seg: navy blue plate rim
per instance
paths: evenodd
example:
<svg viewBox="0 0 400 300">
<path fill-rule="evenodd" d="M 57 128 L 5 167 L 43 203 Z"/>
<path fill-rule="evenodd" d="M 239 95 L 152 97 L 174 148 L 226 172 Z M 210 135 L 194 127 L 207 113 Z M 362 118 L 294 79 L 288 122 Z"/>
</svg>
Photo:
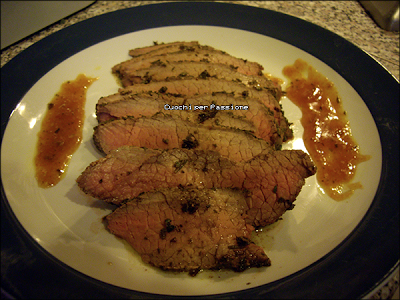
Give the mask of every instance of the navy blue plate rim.
<svg viewBox="0 0 400 300">
<path fill-rule="evenodd" d="M 129 290 L 98 281 L 75 270 L 55 258 L 41 247 L 25 230 L 14 215 L 1 184 L 1 281 L 2 297 L 15 298 L 53 298 L 68 299 L 85 298 L 108 299 L 121 298 L 150 299 L 163 297 L 180 299 L 187 298 L 195 299 L 292 298 L 310 299 L 315 298 L 362 298 L 390 276 L 399 263 L 399 134 L 399 81 L 369 55 L 351 43 L 336 34 L 298 18 L 270 10 L 236 4 L 198 1 L 158 3 L 125 9 L 98 16 L 75 24 L 50 35 L 23 51 L 1 68 L 1 129 L 2 139 L 11 113 L 28 90 L 44 75 L 55 66 L 76 53 L 99 42 L 124 34 L 145 29 L 179 25 L 212 25 L 245 30 L 272 37 L 297 47 L 325 62 L 351 84 L 365 102 L 374 118 L 380 135 L 382 146 L 382 171 L 378 189 L 371 206 L 362 220 L 349 236 L 328 254 L 308 267 L 282 279 L 262 286 L 231 293 L 203 296 L 164 296 Z"/>
</svg>

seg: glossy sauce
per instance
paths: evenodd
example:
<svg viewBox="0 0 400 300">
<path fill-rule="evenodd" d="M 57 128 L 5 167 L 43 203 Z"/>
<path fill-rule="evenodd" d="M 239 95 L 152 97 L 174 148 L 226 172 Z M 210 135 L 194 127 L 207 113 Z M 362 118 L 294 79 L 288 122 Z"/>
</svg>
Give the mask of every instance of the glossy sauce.
<svg viewBox="0 0 400 300">
<path fill-rule="evenodd" d="M 281 86 L 284 82 L 285 81 L 280 78 L 273 76 L 271 75 L 273 74 L 268 73 L 264 73 L 265 78 L 266 77 L 277 85 Z"/>
<path fill-rule="evenodd" d="M 48 105 L 47 110 L 41 125 L 41 128 L 38 134 L 38 139 L 35 158 L 36 178 L 40 187 L 47 188 L 56 185 L 62 178 L 65 173 L 72 154 L 76 151 L 80 144 L 82 139 L 82 130 L 85 114 L 84 110 L 86 99 L 86 94 L 87 88 L 97 79 L 89 78 L 80 73 L 75 80 L 63 83 L 60 90 Z"/>
<path fill-rule="evenodd" d="M 352 136 L 349 122 L 347 118 L 346 113 L 342 106 L 340 98 L 334 84 L 301 59 L 297 59 L 293 65 L 287 66 L 283 69 L 283 74 L 290 79 L 291 83 L 286 90 L 286 96 L 296 105 L 301 109 L 302 113 L 301 123 L 304 129 L 303 140 L 305 146 L 317 168 L 316 176 L 319 184 L 332 199 L 340 201 L 345 199 L 352 195 L 355 189 L 363 188 L 360 182 L 351 183 L 355 174 L 358 164 L 369 159 L 370 156 L 362 155 L 358 146 Z M 308 74 L 307 78 L 302 74 Z"/>
</svg>

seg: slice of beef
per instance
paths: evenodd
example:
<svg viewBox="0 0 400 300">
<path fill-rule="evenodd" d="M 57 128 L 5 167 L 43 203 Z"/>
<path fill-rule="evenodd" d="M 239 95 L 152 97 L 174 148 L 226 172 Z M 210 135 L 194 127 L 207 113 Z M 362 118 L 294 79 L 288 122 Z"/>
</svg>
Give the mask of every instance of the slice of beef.
<svg viewBox="0 0 400 300">
<path fill-rule="evenodd" d="M 125 119 L 119 119 L 100 124 L 95 127 L 93 137 L 96 147 L 102 152 L 107 154 L 111 151 L 123 146 L 133 146 L 150 148 L 155 149 L 167 149 L 180 148 L 218 151 L 222 155 L 234 161 L 240 161 L 247 160 L 267 150 L 271 150 L 271 145 L 264 141 L 245 131 L 236 129 L 219 127 L 221 128 L 210 127 L 196 124 L 171 115 L 158 114 L 152 117 L 131 118 Z"/>
<path fill-rule="evenodd" d="M 249 87 L 241 83 L 229 81 L 222 79 L 209 78 L 197 79 L 188 78 L 190 79 L 173 80 L 169 81 L 151 82 L 147 84 L 138 84 L 119 89 L 120 94 L 151 92 L 167 93 L 182 96 L 192 96 L 200 94 L 208 94 L 210 95 L 223 92 L 236 96 L 253 98 L 257 99 L 273 111 L 282 112 L 279 103 L 279 99 L 277 99 L 275 90 L 264 88 L 260 90 L 252 87 Z"/>
<path fill-rule="evenodd" d="M 213 95 L 204 94 L 195 96 L 183 97 L 157 93 L 123 94 L 117 94 L 101 98 L 96 106 L 96 113 L 99 123 L 120 118 L 150 116 L 161 112 L 168 114 L 175 115 L 192 122 L 209 126 L 219 127 L 223 126 L 250 131 L 257 137 L 262 139 L 279 149 L 288 137 L 285 135 L 281 136 L 281 130 L 275 121 L 272 111 L 256 99 L 245 97 L 236 97 L 231 94 L 223 93 L 217 93 Z M 220 108 L 230 108 L 232 104 L 248 109 L 221 110 L 216 107 L 211 108 L 212 104 L 216 105 Z M 207 108 L 194 110 L 196 105 L 201 105 L 209 107 Z M 167 111 L 166 104 L 170 105 Z"/>
<path fill-rule="evenodd" d="M 127 241 L 140 255 L 143 261 L 164 270 L 181 271 L 187 271 L 195 275 L 200 269 L 230 269 L 240 272 L 252 267 L 270 266 L 270 260 L 261 247 L 251 242 L 251 234 L 255 227 L 245 223 L 244 216 L 247 209 L 246 192 L 238 189 L 210 189 L 170 188 L 142 194 L 136 198 L 121 206 L 106 217 L 107 227 L 113 234 Z"/>
<path fill-rule="evenodd" d="M 156 93 L 118 93 L 120 92 L 110 95 L 101 97 L 96 104 L 96 115 L 99 123 L 118 118 L 133 116 L 133 117 L 150 116 L 164 109 L 164 105 L 170 102 L 172 98 L 178 98 L 171 95 Z M 179 100 L 183 101 L 183 98 L 179 98 Z"/>
<path fill-rule="evenodd" d="M 248 75 L 262 75 L 263 68 L 260 64 L 231 56 L 223 51 L 217 50 L 207 46 L 197 46 L 175 52 L 157 55 L 152 55 L 149 57 L 138 56 L 129 60 L 116 65 L 112 68 L 112 72 L 120 78 L 123 86 L 127 86 L 131 84 L 131 82 L 126 74 L 132 73 L 134 71 L 150 67 L 153 65 L 163 65 L 168 62 L 177 61 L 200 61 L 225 64 L 234 68 L 238 72 Z"/>
<path fill-rule="evenodd" d="M 129 98 L 103 105 L 96 105 L 96 113 L 99 124 L 112 120 L 124 118 L 139 118 L 143 116 L 150 117 L 159 114 L 171 115 L 196 124 L 215 127 L 233 128 L 248 131 L 256 135 L 265 135 L 266 142 L 271 142 L 272 138 L 266 135 L 271 132 L 271 128 L 267 131 L 259 128 L 259 124 L 255 124 L 252 120 L 248 119 L 241 115 L 218 110 L 214 109 L 194 110 L 195 105 L 202 102 L 196 101 L 196 104 L 192 101 L 181 98 L 170 96 L 167 102 L 161 102 L 160 99 L 146 94 L 142 94 Z M 257 136 L 260 138 L 264 138 L 264 136 Z"/>
<path fill-rule="evenodd" d="M 274 223 L 287 209 L 291 209 L 296 198 L 305 182 L 305 178 L 315 174 L 316 168 L 307 154 L 300 150 L 292 150 L 272 151 L 267 154 L 261 154 L 245 162 L 234 162 L 221 156 L 218 152 L 187 149 L 154 150 L 134 147 L 121 147 L 102 158 L 90 164 L 82 173 L 77 180 L 78 185 L 82 191 L 93 197 L 118 205 L 127 200 L 135 198 L 141 193 L 163 188 L 179 187 L 208 188 L 234 188 L 245 189 L 249 191 L 249 196 L 247 200 L 248 210 L 245 218 L 246 222 L 256 227 Z"/>
<path fill-rule="evenodd" d="M 261 131 L 252 121 L 233 114 L 226 113 L 218 114 L 217 110 L 192 111 L 187 109 L 179 110 L 165 110 L 164 105 L 166 104 L 159 102 L 152 104 L 153 98 L 140 97 L 132 101 L 123 101 L 125 100 L 108 105 L 99 107 L 98 112 L 98 117 L 99 123 L 104 123 L 111 120 L 132 118 L 139 118 L 143 116 L 150 117 L 160 114 L 171 115 L 190 122 L 196 124 L 207 126 L 223 128 L 232 128 L 247 131 L 255 135 Z M 272 139 L 268 136 L 265 140 L 272 145 Z M 156 108 L 150 115 L 149 106 Z M 145 109 L 140 112 L 141 104 L 145 104 Z M 180 106 L 185 108 L 184 104 L 174 104 L 174 107 Z M 140 100 L 144 100 L 148 100 L 148 106 Z M 262 132 L 266 134 L 269 132 Z M 144 111 L 148 114 L 143 113 Z M 260 138 L 264 137 L 258 136 Z"/>
<path fill-rule="evenodd" d="M 254 98 L 261 102 L 273 112 L 275 120 L 281 131 L 284 140 L 288 140 L 292 138 L 293 134 L 288 121 L 284 115 L 283 111 L 274 91 L 267 89 L 258 90 L 254 88 L 248 87 L 241 83 L 234 82 L 218 79 L 208 78 L 210 79 L 187 79 L 168 81 L 156 82 L 152 82 L 148 84 L 138 84 L 119 90 L 120 94 L 155 92 L 183 95 L 188 97 L 203 94 L 213 95 L 220 92 L 231 94 L 237 97 Z"/>
<path fill-rule="evenodd" d="M 271 80 L 264 76 L 246 75 L 236 71 L 236 68 L 225 64 L 200 61 L 168 61 L 162 64 L 156 64 L 152 65 L 148 68 L 138 70 L 134 69 L 124 72 L 124 80 L 128 80 L 132 83 L 130 85 L 141 83 L 147 83 L 157 81 L 167 81 L 186 78 L 201 78 L 199 79 L 212 78 L 223 79 L 230 81 L 243 83 L 244 85 L 258 89 L 267 89 L 273 91 L 278 101 L 281 97 L 281 91 L 280 86 L 275 83 Z"/>
<path fill-rule="evenodd" d="M 162 54 L 179 51 L 180 50 L 190 49 L 194 47 L 195 46 L 199 46 L 199 43 L 196 41 L 187 42 L 181 41 L 182 42 L 160 43 L 156 43 L 156 41 L 153 45 L 144 47 L 136 48 L 129 51 L 129 55 L 133 57 L 135 57 L 139 56 L 146 57 L 143 55 L 157 55 Z"/>
</svg>

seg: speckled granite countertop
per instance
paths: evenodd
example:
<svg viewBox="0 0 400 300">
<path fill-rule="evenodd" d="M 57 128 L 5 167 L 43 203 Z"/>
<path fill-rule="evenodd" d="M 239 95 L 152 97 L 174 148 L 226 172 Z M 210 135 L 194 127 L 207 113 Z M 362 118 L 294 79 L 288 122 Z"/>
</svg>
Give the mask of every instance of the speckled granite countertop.
<svg viewBox="0 0 400 300">
<path fill-rule="evenodd" d="M 358 1 L 224 1 L 227 2 L 253 6 L 277 11 L 301 18 L 336 33 L 359 47 L 368 53 L 379 62 L 392 74 L 399 80 L 399 33 L 386 31 L 380 28 L 368 15 Z M 52 33 L 80 21 L 105 13 L 121 9 L 153 3 L 161 2 L 163 1 L 97 1 L 87 8 L 23 40 L 5 49 L 1 53 L 1 67 L 19 53 L 34 43 Z"/>
<path fill-rule="evenodd" d="M 370 17 L 358 1 L 224 1 L 231 3 L 253 6 L 277 11 L 291 15 L 313 23 L 331 31 L 337 34 L 351 42 L 369 54 L 388 70 L 399 81 L 399 32 L 391 32 L 381 29 Z M 37 33 L 2 50 L 1 55 L 1 67 L 22 51 L 41 39 L 57 31 L 83 20 L 99 15 L 121 9 L 166 1 L 97 1 L 81 11 L 70 16 Z M 371 297 L 371 299 L 399 299 L 398 284 L 398 269 L 393 278 L 390 280 Z"/>
</svg>

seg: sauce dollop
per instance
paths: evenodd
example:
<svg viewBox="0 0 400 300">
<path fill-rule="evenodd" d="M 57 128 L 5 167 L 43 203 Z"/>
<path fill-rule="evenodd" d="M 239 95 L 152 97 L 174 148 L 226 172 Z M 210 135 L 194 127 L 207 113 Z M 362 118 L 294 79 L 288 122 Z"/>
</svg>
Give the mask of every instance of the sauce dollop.
<svg viewBox="0 0 400 300">
<path fill-rule="evenodd" d="M 356 189 L 363 188 L 360 182 L 352 183 L 358 164 L 369 159 L 370 156 L 360 154 L 360 150 L 351 133 L 350 125 L 345 111 L 342 106 L 340 98 L 334 84 L 304 61 L 298 58 L 293 65 L 287 66 L 283 69 L 283 74 L 292 81 L 286 90 L 286 96 L 297 106 L 301 109 L 302 114 L 301 123 L 304 129 L 303 138 L 304 144 L 312 159 L 317 167 L 317 171 L 316 176 L 319 184 L 328 195 L 333 199 L 338 201 L 343 200 L 351 196 Z"/>
<path fill-rule="evenodd" d="M 59 91 L 47 106 L 47 110 L 41 125 L 41 128 L 38 134 L 38 139 L 34 161 L 36 170 L 36 178 L 40 187 L 45 188 L 51 187 L 57 184 L 65 174 L 67 167 L 72 155 L 78 148 L 82 139 L 82 132 L 85 114 L 84 110 L 86 99 L 86 93 L 87 89 L 96 79 L 87 77 L 80 73 L 75 80 L 64 82 Z"/>
</svg>

